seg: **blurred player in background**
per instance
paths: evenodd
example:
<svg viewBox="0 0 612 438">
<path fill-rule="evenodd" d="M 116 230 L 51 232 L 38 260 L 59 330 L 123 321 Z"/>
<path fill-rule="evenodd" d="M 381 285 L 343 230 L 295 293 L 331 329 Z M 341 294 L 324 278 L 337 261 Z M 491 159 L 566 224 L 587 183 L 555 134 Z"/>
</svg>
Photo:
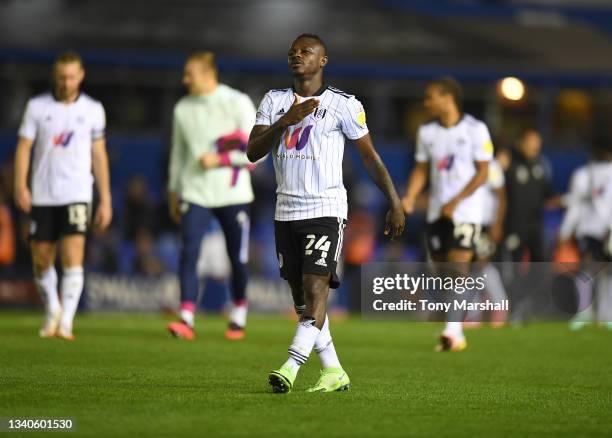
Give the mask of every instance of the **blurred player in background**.
<svg viewBox="0 0 612 438">
<path fill-rule="evenodd" d="M 178 101 L 174 109 L 172 147 L 170 158 L 168 190 L 170 215 L 180 225 L 182 238 L 180 269 L 181 300 L 180 321 L 168 324 L 168 329 L 174 336 L 185 339 L 194 339 L 194 316 L 200 285 L 196 269 L 202 239 L 213 216 L 218 220 L 225 235 L 226 247 L 232 267 L 230 290 L 232 299 L 226 336 L 235 340 L 244 338 L 247 318 L 247 302 L 246 291 L 248 276 L 247 270 L 250 217 L 249 207 L 254 198 L 250 178 L 250 163 L 246 155 L 246 144 L 255 119 L 255 109 L 248 95 L 218 82 L 218 73 L 213 54 L 209 52 L 199 52 L 190 56 L 184 66 L 183 83 L 190 93 Z"/>
<path fill-rule="evenodd" d="M 293 87 L 268 91 L 262 100 L 248 146 L 249 159 L 256 162 L 272 150 L 278 188 L 275 218 L 275 240 L 281 275 L 290 284 L 296 311 L 300 318 L 293 340 L 289 348 L 289 359 L 278 369 L 269 373 L 269 382 L 275 392 L 289 392 L 292 388 L 299 369 L 307 360 L 313 348 L 317 351 L 323 367 L 320 379 L 309 391 L 326 392 L 349 389 L 350 381 L 339 362 L 331 336 L 326 308 L 330 288 L 338 288 L 339 284 L 336 268 L 341 253 L 343 236 L 347 215 L 347 196 L 343 183 L 342 164 L 345 136 L 355 143 L 369 174 L 384 193 L 391 206 L 386 219 L 385 234 L 398 235 L 404 230 L 404 215 L 400 201 L 386 168 L 374 148 L 367 127 L 364 109 L 356 97 L 323 83 L 323 70 L 328 61 L 325 43 L 317 35 L 303 34 L 294 41 L 288 53 L 288 64 L 293 76 Z"/>
<path fill-rule="evenodd" d="M 85 238 L 90 222 L 93 191 L 92 168 L 99 197 L 94 225 L 103 231 L 112 220 L 112 208 L 109 178 L 108 160 L 105 144 L 105 113 L 101 103 L 81 92 L 80 87 L 85 75 L 81 59 L 77 53 L 67 52 L 57 57 L 53 65 L 53 91 L 31 98 L 28 102 L 20 129 L 15 159 L 14 197 L 18 208 L 31 216 L 30 233 L 33 267 L 36 284 L 44 300 L 46 315 L 44 324 L 39 333 L 42 338 L 55 336 L 73 341 L 73 321 L 83 288 L 84 278 L 83 269 Z M 58 277 L 54 266 L 58 244 L 63 271 L 61 283 L 61 303 L 58 294 Z M 31 178 L 27 180 L 31 159 Z"/>
<path fill-rule="evenodd" d="M 506 188 L 508 207 L 508 212 L 505 223 L 506 238 L 505 247 L 509 253 L 512 261 L 517 262 L 527 256 L 530 261 L 540 262 L 545 260 L 543 237 L 543 225 L 544 211 L 547 203 L 551 202 L 553 196 L 552 183 L 552 172 L 548 162 L 541 156 L 542 139 L 539 133 L 531 128 L 523 132 L 511 154 L 511 160 L 506 171 Z"/>
<path fill-rule="evenodd" d="M 565 245 L 572 240 L 576 240 L 581 256 L 581 269 L 589 277 L 577 276 L 575 282 L 578 295 L 578 312 L 570 323 L 570 328 L 574 330 L 580 329 L 595 320 L 603 323 L 612 330 L 612 277 L 609 271 L 609 263 L 612 259 L 612 239 L 611 235 L 612 225 L 612 147 L 605 143 L 594 148 L 592 161 L 574 171 L 570 184 L 570 191 L 566 199 L 567 209 L 560 230 L 560 246 Z"/>
<path fill-rule="evenodd" d="M 554 195 L 552 183 L 552 168 L 542 153 L 542 137 L 535 129 L 527 129 L 522 132 L 510 155 L 510 159 L 505 172 L 507 201 L 508 207 L 504 226 L 505 230 L 505 238 L 502 250 L 502 258 L 515 263 L 505 265 L 510 270 L 503 275 L 510 280 L 509 289 L 513 305 L 512 310 L 511 321 L 516 324 L 526 319 L 533 308 L 537 307 L 538 296 L 531 292 L 540 289 L 535 286 L 540 280 L 538 269 L 530 262 L 543 262 L 549 259 L 544 247 L 544 214 L 546 209 L 561 207 L 560 197 Z"/>
<path fill-rule="evenodd" d="M 506 211 L 506 195 L 504 185 L 504 170 L 495 157 L 489 163 L 487 183 L 478 189 L 483 192 L 483 211 L 482 230 L 476 243 L 475 250 L 476 268 L 485 279 L 486 292 L 492 302 L 499 303 L 507 299 L 505 288 L 499 271 L 496 266 L 490 263 L 503 239 L 503 227 Z M 495 327 L 503 326 L 506 320 L 507 311 L 494 311 L 490 316 L 491 325 Z M 482 312 L 469 312 L 467 318 L 470 323 L 480 321 Z M 479 324 L 472 324 L 476 328 Z"/>
<path fill-rule="evenodd" d="M 415 167 L 410 175 L 403 204 L 407 214 L 414 212 L 416 198 L 430 180 L 430 193 L 427 217 L 427 242 L 429 255 L 434 262 L 450 262 L 456 265 L 463 275 L 468 275 L 469 263 L 474 259 L 474 250 L 484 221 L 484 191 L 478 190 L 487 180 L 489 163 L 492 157 L 493 147 L 489 132 L 485 124 L 471 116 L 462 112 L 463 93 L 460 84 L 452 78 L 444 77 L 433 81 L 426 87 L 424 105 L 434 120 L 420 127 L 417 136 Z M 467 345 L 463 332 L 462 320 L 465 315 L 449 314 L 437 350 L 462 351 Z"/>
</svg>

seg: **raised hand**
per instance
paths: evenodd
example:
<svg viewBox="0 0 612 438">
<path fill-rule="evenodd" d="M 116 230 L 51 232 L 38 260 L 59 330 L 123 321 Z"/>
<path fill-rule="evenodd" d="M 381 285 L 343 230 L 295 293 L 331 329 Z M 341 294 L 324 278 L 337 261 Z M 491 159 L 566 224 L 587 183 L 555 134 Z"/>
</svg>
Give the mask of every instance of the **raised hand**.
<svg viewBox="0 0 612 438">
<path fill-rule="evenodd" d="M 295 99 L 289 110 L 280 119 L 284 125 L 290 126 L 298 123 L 308 116 L 310 114 L 317 108 L 319 104 L 319 100 L 315 99 L 308 99 L 303 102 L 299 103 L 300 97 L 295 92 L 294 94 Z"/>
</svg>

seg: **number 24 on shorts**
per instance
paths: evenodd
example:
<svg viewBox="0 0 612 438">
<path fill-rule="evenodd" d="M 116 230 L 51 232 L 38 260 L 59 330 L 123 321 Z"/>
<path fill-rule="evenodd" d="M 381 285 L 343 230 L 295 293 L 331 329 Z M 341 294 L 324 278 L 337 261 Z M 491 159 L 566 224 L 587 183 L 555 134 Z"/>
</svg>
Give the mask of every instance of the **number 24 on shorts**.
<svg viewBox="0 0 612 438">
<path fill-rule="evenodd" d="M 321 251 L 321 257 L 326 258 L 330 248 L 331 242 L 326 234 L 322 236 L 317 240 L 315 234 L 310 234 L 305 237 L 309 240 L 305 248 L 305 255 L 310 256 L 315 249 Z M 314 249 L 311 249 L 313 246 L 314 243 Z"/>
</svg>

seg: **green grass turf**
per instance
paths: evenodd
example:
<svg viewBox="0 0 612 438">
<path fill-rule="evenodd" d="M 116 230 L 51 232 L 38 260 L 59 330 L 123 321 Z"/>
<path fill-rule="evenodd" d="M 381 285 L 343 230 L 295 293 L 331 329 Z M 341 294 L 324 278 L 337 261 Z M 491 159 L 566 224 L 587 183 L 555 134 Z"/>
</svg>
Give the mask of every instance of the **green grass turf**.
<svg viewBox="0 0 612 438">
<path fill-rule="evenodd" d="M 332 322 L 332 331 L 341 360 L 354 385 L 349 393 L 309 394 L 302 392 L 317 379 L 318 361 L 315 354 L 301 371 L 292 394 L 272 394 L 267 386 L 267 372 L 283 363 L 295 324 L 282 317 L 251 317 L 247 340 L 233 343 L 224 339 L 225 320 L 207 315 L 197 321 L 198 339 L 193 342 L 172 340 L 163 329 L 167 321 L 163 316 L 123 315 L 88 315 L 78 317 L 76 325 L 77 342 L 37 339 L 40 314 L 4 312 L 0 315 L 0 417 L 74 417 L 77 430 L 73 436 L 277 436 L 386 436 L 612 436 L 612 332 L 590 327 L 574 334 L 561 324 L 536 324 L 521 328 L 483 329 L 467 332 L 470 345 L 466 352 L 437 354 L 432 350 L 440 324 L 362 321 L 358 318 Z"/>
</svg>

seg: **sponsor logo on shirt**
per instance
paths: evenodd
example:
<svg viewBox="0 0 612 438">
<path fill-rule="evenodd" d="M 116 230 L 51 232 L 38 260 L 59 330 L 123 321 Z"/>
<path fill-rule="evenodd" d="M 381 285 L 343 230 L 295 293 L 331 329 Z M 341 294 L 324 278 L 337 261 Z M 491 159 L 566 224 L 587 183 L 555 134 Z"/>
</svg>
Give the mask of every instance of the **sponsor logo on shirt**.
<svg viewBox="0 0 612 438">
<path fill-rule="evenodd" d="M 293 130 L 291 128 L 287 129 L 284 139 L 284 143 L 287 150 L 294 149 L 294 148 L 298 151 L 304 149 L 307 145 L 310 133 L 313 127 L 312 125 L 307 125 L 302 131 L 302 127 L 297 128 Z"/>
<path fill-rule="evenodd" d="M 436 167 L 439 171 L 446 170 L 447 171 L 451 169 L 453 165 L 454 161 L 454 155 L 452 154 L 444 157 L 440 160 L 437 162 Z"/>
<path fill-rule="evenodd" d="M 74 132 L 72 131 L 65 131 L 61 133 L 60 134 L 53 137 L 53 145 L 56 146 L 63 147 L 67 147 L 69 144 L 73 136 Z"/>
<path fill-rule="evenodd" d="M 357 122 L 360 126 L 365 127 L 366 125 L 366 114 L 364 110 L 362 109 L 361 111 L 357 113 L 357 117 L 356 115 Z"/>
<path fill-rule="evenodd" d="M 605 192 L 605 188 L 603 187 L 596 187 L 591 190 L 591 195 L 593 199 L 596 199 L 602 197 Z"/>
</svg>

